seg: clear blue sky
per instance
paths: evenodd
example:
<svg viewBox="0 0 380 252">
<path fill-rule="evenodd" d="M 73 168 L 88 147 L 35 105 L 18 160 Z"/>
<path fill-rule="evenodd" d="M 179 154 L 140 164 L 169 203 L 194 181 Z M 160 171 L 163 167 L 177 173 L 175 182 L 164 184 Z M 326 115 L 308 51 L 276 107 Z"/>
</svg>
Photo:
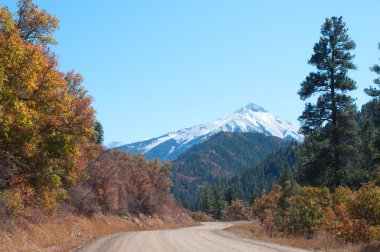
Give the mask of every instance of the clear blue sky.
<svg viewBox="0 0 380 252">
<path fill-rule="evenodd" d="M 40 0 L 35 2 L 59 18 L 61 27 L 55 37 L 60 44 L 53 49 L 59 55 L 61 71 L 75 69 L 85 77 L 85 85 L 95 100 L 94 105 L 105 132 L 105 143 L 117 140 L 131 142 L 161 135 L 170 131 L 212 121 L 228 114 L 249 102 L 253 102 L 290 121 L 296 122 L 305 105 L 296 95 L 300 84 L 313 68 L 307 65 L 313 46 L 318 40 L 321 25 L 326 17 L 342 15 L 352 37 L 357 44 L 355 61 L 359 69 L 350 75 L 357 81 L 358 90 L 352 93 L 359 106 L 370 99 L 363 94 L 363 89 L 371 84 L 376 76 L 367 69 L 379 60 L 380 56 L 377 45 L 380 40 L 380 0 L 320 0 L 316 1 L 294 0 L 237 1 L 225 0 L 176 0 L 114 1 Z M 16 0 L 0 0 L 1 5 L 6 5 L 15 10 Z"/>
</svg>

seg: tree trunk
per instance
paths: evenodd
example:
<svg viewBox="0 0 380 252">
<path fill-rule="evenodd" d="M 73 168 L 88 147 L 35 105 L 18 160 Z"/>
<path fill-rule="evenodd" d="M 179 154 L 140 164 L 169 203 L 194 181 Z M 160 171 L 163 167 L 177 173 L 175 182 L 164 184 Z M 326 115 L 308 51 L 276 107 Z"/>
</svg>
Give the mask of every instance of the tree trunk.
<svg viewBox="0 0 380 252">
<path fill-rule="evenodd" d="M 335 84 L 334 71 L 333 69 L 329 71 L 331 75 L 330 78 L 331 99 L 332 119 L 332 123 L 333 127 L 332 132 L 332 136 L 333 158 L 333 167 L 335 171 L 334 178 L 334 182 L 336 187 L 339 183 L 339 179 L 336 174 L 337 174 L 340 169 L 340 154 L 338 149 L 339 143 L 339 138 L 337 118 L 336 96 L 335 93 Z"/>
</svg>

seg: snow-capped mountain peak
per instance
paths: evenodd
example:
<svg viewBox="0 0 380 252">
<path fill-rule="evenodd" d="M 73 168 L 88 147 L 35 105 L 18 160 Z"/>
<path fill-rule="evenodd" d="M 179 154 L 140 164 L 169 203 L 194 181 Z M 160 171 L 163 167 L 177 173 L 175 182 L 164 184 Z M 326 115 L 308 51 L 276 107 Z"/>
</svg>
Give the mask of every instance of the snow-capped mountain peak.
<svg viewBox="0 0 380 252">
<path fill-rule="evenodd" d="M 264 113 L 269 112 L 267 110 L 260 106 L 253 103 L 250 103 L 248 104 L 237 111 L 241 111 L 247 109 L 245 110 L 250 110 L 254 112 L 262 112 Z"/>
<path fill-rule="evenodd" d="M 225 117 L 210 123 L 196 126 L 169 133 L 160 137 L 144 141 L 121 146 L 117 147 L 123 150 L 133 153 L 144 154 L 148 159 L 157 158 L 164 160 L 171 160 L 175 159 L 181 154 L 194 145 L 203 141 L 210 136 L 222 131 L 227 132 L 255 132 L 262 133 L 268 136 L 273 136 L 285 139 L 293 139 L 298 141 L 302 141 L 302 136 L 298 132 L 298 127 L 285 120 L 283 120 L 264 109 L 264 108 L 253 103 L 250 103 L 231 114 Z"/>
</svg>

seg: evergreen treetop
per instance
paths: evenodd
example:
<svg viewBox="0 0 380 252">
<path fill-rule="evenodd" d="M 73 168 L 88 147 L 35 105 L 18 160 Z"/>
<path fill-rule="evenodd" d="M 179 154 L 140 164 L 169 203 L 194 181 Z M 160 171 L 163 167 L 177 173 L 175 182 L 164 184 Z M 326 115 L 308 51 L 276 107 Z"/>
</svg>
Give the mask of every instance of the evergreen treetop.
<svg viewBox="0 0 380 252">
<path fill-rule="evenodd" d="M 301 99 L 305 100 L 315 95 L 319 95 L 315 104 L 307 103 L 304 112 L 299 118 L 302 124 L 301 131 L 306 137 L 304 150 L 301 155 L 301 167 L 300 177 L 305 179 L 305 183 L 317 185 L 321 180 L 323 184 L 334 187 L 344 182 L 352 174 L 352 170 L 358 159 L 357 154 L 357 126 L 355 120 L 356 109 L 353 99 L 347 93 L 357 88 L 355 81 L 348 76 L 348 71 L 356 69 L 353 59 L 352 51 L 357 46 L 347 33 L 348 31 L 342 17 L 333 17 L 325 20 L 322 26 L 320 40 L 314 46 L 314 53 L 308 63 L 316 67 L 317 71 L 311 72 L 301 84 L 301 88 L 298 92 Z"/>
</svg>

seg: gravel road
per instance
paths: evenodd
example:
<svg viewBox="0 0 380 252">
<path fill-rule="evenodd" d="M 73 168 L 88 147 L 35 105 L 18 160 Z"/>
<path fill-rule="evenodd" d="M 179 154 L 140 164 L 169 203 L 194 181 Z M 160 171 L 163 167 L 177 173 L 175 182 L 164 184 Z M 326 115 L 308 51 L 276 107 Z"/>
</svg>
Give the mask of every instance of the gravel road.
<svg viewBox="0 0 380 252">
<path fill-rule="evenodd" d="M 159 230 L 149 231 L 129 232 L 112 235 L 100 239 L 76 251 L 81 252 L 88 252 L 92 251 L 107 252 L 114 252 L 118 251 L 133 252 L 186 252 L 190 251 L 199 252 L 207 251 L 228 252 L 238 251 L 263 252 L 303 252 L 307 250 L 304 250 L 285 246 L 246 239 L 226 231 L 222 230 L 234 224 L 233 223 L 219 222 L 204 223 L 200 226 L 190 227 L 171 230 Z"/>
</svg>

